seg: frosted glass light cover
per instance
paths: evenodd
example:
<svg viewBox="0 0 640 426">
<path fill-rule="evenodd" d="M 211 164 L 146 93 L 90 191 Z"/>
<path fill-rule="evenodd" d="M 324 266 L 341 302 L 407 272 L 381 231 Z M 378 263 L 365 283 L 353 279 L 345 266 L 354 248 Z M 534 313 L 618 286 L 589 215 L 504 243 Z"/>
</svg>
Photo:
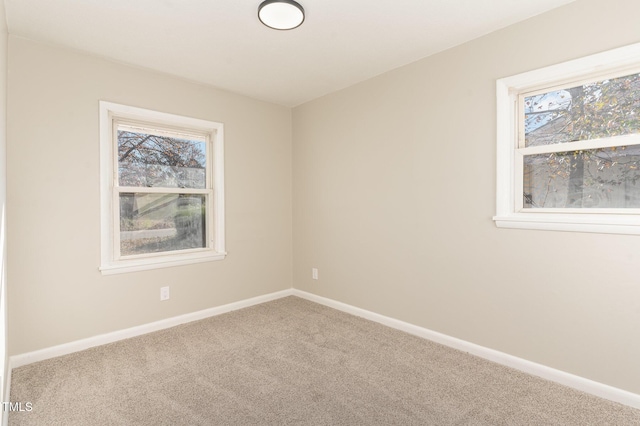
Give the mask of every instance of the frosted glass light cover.
<svg viewBox="0 0 640 426">
<path fill-rule="evenodd" d="M 268 1 L 270 0 L 264 2 L 260 5 L 258 13 L 260 21 L 268 27 L 279 30 L 287 30 L 295 28 L 301 25 L 304 20 L 304 13 L 302 7 L 297 3 L 293 1 Z"/>
</svg>

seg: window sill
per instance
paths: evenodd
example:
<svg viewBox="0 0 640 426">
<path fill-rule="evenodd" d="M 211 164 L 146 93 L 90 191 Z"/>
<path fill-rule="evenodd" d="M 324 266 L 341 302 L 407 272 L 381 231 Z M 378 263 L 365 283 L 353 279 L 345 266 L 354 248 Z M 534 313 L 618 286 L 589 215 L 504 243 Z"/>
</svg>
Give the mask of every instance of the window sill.
<svg viewBox="0 0 640 426">
<path fill-rule="evenodd" d="M 226 253 L 200 253 L 199 254 L 165 256 L 142 259 L 128 260 L 119 261 L 108 264 L 101 265 L 99 269 L 102 275 L 109 275 L 157 269 L 178 266 L 214 261 L 222 260 L 226 257 Z"/>
<path fill-rule="evenodd" d="M 614 234 L 633 235 L 640 235 L 640 216 L 632 215 L 598 214 L 599 215 L 584 214 L 514 213 L 514 214 L 493 217 L 497 227 L 503 228 L 560 231 Z"/>
</svg>

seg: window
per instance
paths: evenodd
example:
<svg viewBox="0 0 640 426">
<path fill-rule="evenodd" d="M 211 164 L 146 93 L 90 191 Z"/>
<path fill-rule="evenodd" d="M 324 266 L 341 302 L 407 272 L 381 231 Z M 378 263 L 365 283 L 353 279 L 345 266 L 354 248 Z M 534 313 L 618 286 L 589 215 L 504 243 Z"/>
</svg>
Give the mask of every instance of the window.
<svg viewBox="0 0 640 426">
<path fill-rule="evenodd" d="M 498 134 L 497 183 L 497 213 L 494 219 L 498 227 L 629 234 L 640 234 L 640 43 L 580 59 L 498 80 L 497 85 L 497 130 Z"/>
<path fill-rule="evenodd" d="M 105 102 L 100 102 L 101 178 L 101 221 L 102 237 L 101 270 L 103 274 L 127 272 L 222 259 L 226 256 L 224 246 L 223 147 L 223 124 Z"/>
</svg>

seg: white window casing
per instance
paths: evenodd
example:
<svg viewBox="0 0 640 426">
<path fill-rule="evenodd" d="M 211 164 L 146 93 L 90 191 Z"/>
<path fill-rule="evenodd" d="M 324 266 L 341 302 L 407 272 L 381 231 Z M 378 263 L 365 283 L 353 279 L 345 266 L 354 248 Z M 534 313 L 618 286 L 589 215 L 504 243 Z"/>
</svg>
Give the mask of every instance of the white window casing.
<svg viewBox="0 0 640 426">
<path fill-rule="evenodd" d="M 640 208 L 617 209 L 523 208 L 523 156 L 533 154 L 573 151 L 630 145 L 640 145 L 640 134 L 568 142 L 551 145 L 525 147 L 520 141 L 523 133 L 522 104 L 522 94 L 565 87 L 598 77 L 610 78 L 640 71 L 640 43 L 497 80 L 496 90 L 497 100 L 497 181 L 496 214 L 493 219 L 499 228 L 530 229 L 625 234 L 640 234 Z"/>
<path fill-rule="evenodd" d="M 103 275 L 138 271 L 197 263 L 224 259 L 226 255 L 225 247 L 224 206 L 224 127 L 222 123 L 192 118 L 107 102 L 100 100 L 100 185 L 101 207 L 101 263 L 99 269 Z M 205 201 L 205 222 L 206 242 L 205 247 L 129 255 L 120 255 L 120 209 L 119 198 L 121 193 L 193 195 L 201 196 Z M 142 128 L 148 133 L 161 136 L 186 134 L 195 137 L 206 145 L 206 166 L 205 177 L 206 183 L 204 188 L 120 186 L 118 182 L 118 155 L 115 135 L 117 128 Z"/>
</svg>

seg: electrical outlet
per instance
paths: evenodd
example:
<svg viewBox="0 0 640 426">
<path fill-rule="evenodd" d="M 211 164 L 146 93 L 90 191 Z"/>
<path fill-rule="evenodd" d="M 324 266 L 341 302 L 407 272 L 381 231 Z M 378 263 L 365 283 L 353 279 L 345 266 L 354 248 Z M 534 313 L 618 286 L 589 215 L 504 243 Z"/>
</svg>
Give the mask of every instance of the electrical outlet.
<svg viewBox="0 0 640 426">
<path fill-rule="evenodd" d="M 312 279 L 317 280 L 318 280 L 318 269 L 316 268 L 312 268 Z"/>
<path fill-rule="evenodd" d="M 168 300 L 170 297 L 170 291 L 169 286 L 164 287 L 160 288 L 160 300 L 163 301 Z"/>
</svg>

